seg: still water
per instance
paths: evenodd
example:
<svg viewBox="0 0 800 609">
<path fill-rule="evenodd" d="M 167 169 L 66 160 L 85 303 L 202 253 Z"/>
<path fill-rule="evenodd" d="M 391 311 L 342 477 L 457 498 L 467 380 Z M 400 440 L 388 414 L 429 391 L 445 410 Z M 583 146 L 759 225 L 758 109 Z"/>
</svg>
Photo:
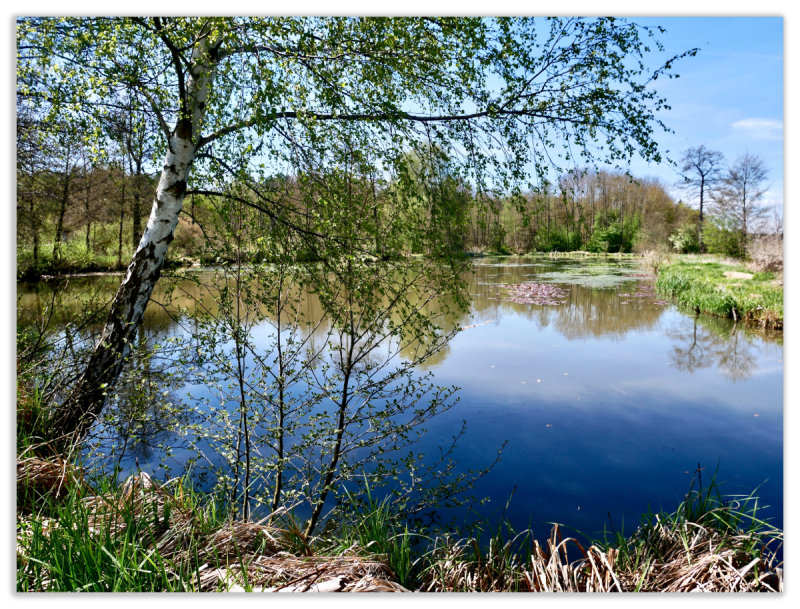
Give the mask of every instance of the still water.
<svg viewBox="0 0 800 609">
<path fill-rule="evenodd" d="M 466 429 L 454 453 L 460 469 L 481 468 L 494 462 L 502 446 L 500 459 L 472 490 L 475 498 L 490 498 L 489 503 L 475 503 L 441 515 L 444 519 L 497 521 L 505 517 L 518 529 L 532 526 L 542 532 L 553 521 L 592 537 L 607 528 L 632 532 L 646 510 L 674 509 L 684 496 L 699 466 L 705 483 L 715 474 L 724 494 L 748 494 L 755 491 L 773 524 L 783 527 L 783 352 L 781 336 L 754 332 L 726 320 L 685 314 L 653 293 L 653 279 L 633 261 L 521 258 L 477 259 L 469 276 L 470 312 L 458 321 L 464 329 L 424 367 L 440 386 L 458 386 L 459 403 L 427 425 L 428 432 L 414 450 L 435 456 L 466 420 Z M 150 337 L 186 333 L 161 306 L 152 303 L 145 319 Z M 113 293 L 118 277 L 76 281 L 76 289 Z M 152 452 L 128 456 L 121 465 L 156 468 L 162 455 Z M 36 307 L 39 290 L 19 286 L 20 318 Z M 318 303 L 307 301 L 311 318 Z M 515 291 L 507 286 L 525 284 Z"/>
</svg>

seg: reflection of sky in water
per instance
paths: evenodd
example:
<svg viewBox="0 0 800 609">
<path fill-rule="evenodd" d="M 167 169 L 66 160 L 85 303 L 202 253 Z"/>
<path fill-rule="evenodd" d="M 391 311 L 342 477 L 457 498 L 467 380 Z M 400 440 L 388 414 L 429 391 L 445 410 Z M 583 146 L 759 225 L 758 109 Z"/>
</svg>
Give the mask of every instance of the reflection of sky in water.
<svg viewBox="0 0 800 609">
<path fill-rule="evenodd" d="M 473 311 L 458 322 L 467 328 L 425 366 L 439 386 L 459 385 L 460 403 L 427 426 L 430 431 L 419 449 L 435 455 L 466 419 L 468 427 L 457 454 L 461 468 L 481 468 L 491 463 L 504 440 L 509 442 L 498 465 L 478 483 L 475 495 L 492 497 L 492 504 L 476 508 L 484 515 L 496 515 L 516 487 L 507 515 L 517 527 L 556 521 L 592 535 L 609 525 L 609 511 L 615 527 L 631 532 L 646 509 L 674 509 L 686 491 L 698 462 L 704 469 L 704 480 L 709 480 L 718 464 L 723 493 L 748 493 L 756 489 L 778 525 L 782 524 L 782 421 L 783 381 L 782 346 L 773 340 L 765 340 L 725 320 L 691 317 L 658 303 L 655 297 L 619 297 L 652 280 L 632 276 L 643 272 L 629 263 L 510 260 L 479 260 L 470 281 Z M 502 285 L 547 279 L 569 290 L 566 304 L 544 306 L 506 302 Z M 153 328 L 161 332 L 175 327 L 157 311 L 148 309 Z M 267 341 L 271 332 L 265 323 L 255 331 L 260 340 Z M 308 302 L 312 318 L 319 303 Z"/>
<path fill-rule="evenodd" d="M 446 438 L 446 429 L 462 418 L 469 422 L 459 455 L 463 467 L 479 467 L 492 459 L 503 440 L 509 441 L 499 465 L 479 483 L 478 493 L 503 502 L 517 486 L 507 515 L 520 527 L 529 522 L 559 521 L 591 534 L 609 524 L 608 511 L 617 528 L 624 517 L 627 531 L 632 530 L 647 507 L 673 509 L 689 487 L 693 471 L 700 463 L 707 483 L 719 463 L 718 480 L 731 495 L 757 490 L 778 525 L 782 519 L 782 347 L 774 342 L 749 335 L 726 320 L 697 319 L 644 299 L 620 308 L 618 293 L 631 291 L 629 283 L 612 290 L 590 290 L 583 286 L 573 287 L 571 300 L 564 305 L 538 307 L 491 301 L 492 295 L 478 289 L 470 327 L 452 341 L 447 360 L 435 367 L 437 382 L 461 386 L 459 406 L 436 422 L 428 438 Z M 510 269 L 506 277 L 492 280 L 498 284 L 529 280 Z"/>
</svg>

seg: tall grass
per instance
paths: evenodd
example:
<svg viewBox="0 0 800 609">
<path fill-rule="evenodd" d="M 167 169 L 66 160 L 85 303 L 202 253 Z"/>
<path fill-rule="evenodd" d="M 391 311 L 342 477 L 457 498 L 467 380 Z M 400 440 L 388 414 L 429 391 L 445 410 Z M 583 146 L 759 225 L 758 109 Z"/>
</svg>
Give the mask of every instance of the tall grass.
<svg viewBox="0 0 800 609">
<path fill-rule="evenodd" d="M 655 286 L 658 292 L 675 300 L 679 306 L 698 312 L 758 323 L 766 327 L 783 328 L 783 289 L 772 272 L 749 273 L 745 266 L 698 260 L 678 260 L 663 264 L 658 269 L 658 275 Z M 752 278 L 726 277 L 725 272 L 735 272 L 752 274 Z"/>
<path fill-rule="evenodd" d="M 577 539 L 563 536 L 558 525 L 543 544 L 528 530 L 517 532 L 506 522 L 497 527 L 485 543 L 479 536 L 462 538 L 451 535 L 419 535 L 400 522 L 388 498 L 378 502 L 369 494 L 356 505 L 351 522 L 334 532 L 334 540 L 305 540 L 298 550 L 289 531 L 231 520 L 223 506 L 177 482 L 168 491 L 142 475 L 120 486 L 106 479 L 91 487 L 62 464 L 63 477 L 56 485 L 51 472 L 33 457 L 23 463 L 28 472 L 47 472 L 50 485 L 29 485 L 37 500 L 20 504 L 17 517 L 17 591 L 147 591 L 279 590 L 478 591 L 777 591 L 782 589 L 782 570 L 777 556 L 783 534 L 763 520 L 757 497 L 724 497 L 713 478 L 708 486 L 692 488 L 674 512 L 646 513 L 640 526 L 629 537 L 619 531 L 587 546 Z"/>
<path fill-rule="evenodd" d="M 783 541 L 783 533 L 760 517 L 763 508 L 755 494 L 743 496 L 726 496 L 722 494 L 714 476 L 704 489 L 699 464 L 690 490 L 674 512 L 650 512 L 643 515 L 641 524 L 633 534 L 627 537 L 621 531 L 605 537 L 600 545 L 608 552 L 614 554 L 616 570 L 629 589 L 636 591 L 677 591 L 698 590 L 721 591 L 753 591 L 778 590 L 782 585 L 781 563 L 778 559 Z"/>
<path fill-rule="evenodd" d="M 346 495 L 352 507 L 352 516 L 336 530 L 336 539 L 328 546 L 335 555 L 352 547 L 383 559 L 391 570 L 397 582 L 408 590 L 418 586 L 420 569 L 420 549 L 430 540 L 427 536 L 409 531 L 408 525 L 398 519 L 397 513 L 388 496 L 379 501 L 374 498 L 368 485 L 366 485 L 363 497 L 359 498 L 350 493 Z"/>
</svg>

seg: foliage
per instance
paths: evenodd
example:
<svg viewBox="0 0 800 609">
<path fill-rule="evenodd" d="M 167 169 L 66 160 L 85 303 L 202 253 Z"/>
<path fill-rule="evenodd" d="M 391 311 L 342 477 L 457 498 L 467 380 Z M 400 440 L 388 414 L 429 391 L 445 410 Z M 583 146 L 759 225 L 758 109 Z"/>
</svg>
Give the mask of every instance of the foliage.
<svg viewBox="0 0 800 609">
<path fill-rule="evenodd" d="M 700 251 L 700 246 L 698 236 L 697 225 L 691 221 L 680 226 L 681 227 L 668 237 L 673 249 L 679 253 L 696 253 Z M 705 235 L 706 244 L 708 244 L 709 238 L 707 227 Z"/>
<path fill-rule="evenodd" d="M 715 221 L 709 222 L 706 226 L 705 236 L 706 248 L 709 253 L 718 254 L 739 259 L 743 259 L 746 255 L 741 234 L 735 227 L 732 227 L 730 223 L 724 222 L 724 218 L 715 218 Z"/>
<path fill-rule="evenodd" d="M 134 121 L 174 121 L 180 113 L 194 111 L 176 93 L 185 93 L 184 72 L 192 49 L 205 39 L 216 46 L 210 60 L 217 76 L 205 110 L 205 142 L 215 141 L 214 157 L 225 160 L 254 151 L 261 138 L 280 156 L 293 135 L 324 149 L 345 131 L 370 138 L 372 152 L 380 137 L 392 137 L 393 147 L 384 151 L 384 162 L 397 158 L 399 140 L 432 142 L 446 151 L 459 141 L 470 156 L 473 171 L 495 170 L 514 179 L 529 160 L 541 166 L 545 158 L 527 146 L 526 135 L 534 135 L 547 144 L 564 144 L 564 159 L 570 157 L 568 143 L 577 144 L 583 157 L 592 157 L 585 138 L 602 138 L 610 161 L 620 161 L 635 153 L 659 160 L 652 132 L 663 126 L 653 115 L 666 104 L 649 85 L 660 76 L 673 77 L 674 56 L 650 74 L 642 61 L 651 51 L 651 30 L 618 19 L 448 18 L 188 18 L 166 19 L 118 18 L 20 18 L 17 23 L 19 95 L 39 107 L 45 120 L 64 119 L 62 108 L 69 107 L 84 127 L 96 125 L 108 111 L 98 101 L 113 97 L 115 87 L 123 84 L 149 104 L 149 110 L 133 105 Z M 491 156 L 474 156 L 497 134 L 508 147 L 502 161 Z M 410 113 L 404 105 L 410 99 L 418 99 L 424 114 Z M 491 76 L 503 84 L 493 89 Z M 447 121 L 462 115 L 465 121 Z M 549 120 L 554 112 L 561 120 Z"/>
<path fill-rule="evenodd" d="M 646 56 L 662 51 L 651 30 L 620 19 L 446 18 L 227 18 L 34 18 L 18 19 L 18 105 L 45 135 L 68 121 L 94 164 L 130 165 L 128 192 L 140 192 L 137 181 L 147 146 L 140 141 L 143 134 L 155 134 L 152 165 L 157 168 L 173 124 L 195 112 L 195 156 L 187 196 L 222 190 L 220 184 L 245 183 L 262 187 L 277 176 L 309 176 L 333 162 L 342 142 L 365 154 L 371 165 L 392 175 L 397 200 L 415 201 L 443 237 L 438 244 L 446 250 L 463 249 L 467 202 L 474 208 L 472 232 L 488 230 L 485 245 L 498 252 L 530 250 L 531 239 L 521 248 L 519 229 L 527 220 L 513 219 L 511 228 L 498 220 L 506 204 L 493 204 L 502 189 L 518 199 L 523 186 L 545 194 L 550 164 L 559 172 L 578 160 L 591 165 L 597 150 L 604 150 L 598 161 L 621 164 L 635 154 L 658 161 L 655 133 L 665 126 L 653 116 L 666 104 L 651 86 L 658 77 L 671 77 L 676 59 L 694 54 L 694 50 L 669 58 L 651 73 L 643 67 Z M 249 206 L 298 229 L 299 212 L 310 211 L 284 205 L 268 197 L 247 197 Z M 201 108 L 191 108 L 189 75 L 209 69 L 210 95 Z M 66 224 L 86 223 L 89 250 L 89 226 L 98 211 L 90 210 L 89 191 L 96 200 L 102 189 L 87 183 L 84 218 L 64 217 Z M 578 249 L 582 240 L 570 226 L 568 239 L 541 244 L 547 250 Z M 119 227 L 136 209 L 125 210 L 125 194 L 120 199 Z M 214 51 L 205 61 L 196 53 L 205 44 L 214 44 Z M 528 146 L 530 136 L 545 146 Z M 429 208 L 434 193 L 441 203 Z M 411 238 L 411 251 L 421 251 Z M 422 107 L 418 115 L 407 108 Z M 601 140 L 600 149 L 588 143 Z"/>
<path fill-rule="evenodd" d="M 631 252 L 634 240 L 639 230 L 641 219 L 636 215 L 628 217 L 620 221 L 615 213 L 611 212 L 606 216 L 600 218 L 593 233 L 588 242 L 587 249 L 593 252 Z"/>
<path fill-rule="evenodd" d="M 752 278 L 726 277 L 725 272 L 746 273 L 745 277 L 752 275 L 745 266 L 736 266 L 700 259 L 683 258 L 660 266 L 656 283 L 656 291 L 676 300 L 679 305 L 699 312 L 753 322 L 766 326 L 781 328 L 783 323 L 783 287 L 776 284 L 774 274 L 768 272 L 753 274 Z"/>
</svg>

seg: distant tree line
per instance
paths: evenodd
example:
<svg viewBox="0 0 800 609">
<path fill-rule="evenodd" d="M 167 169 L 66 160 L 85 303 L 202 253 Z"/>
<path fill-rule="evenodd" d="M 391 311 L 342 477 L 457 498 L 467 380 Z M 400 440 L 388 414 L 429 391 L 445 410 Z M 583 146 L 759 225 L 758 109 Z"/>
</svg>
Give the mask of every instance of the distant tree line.
<svg viewBox="0 0 800 609">
<path fill-rule="evenodd" d="M 437 256 L 468 253 L 520 253 L 585 250 L 595 252 L 631 252 L 667 246 L 684 227 L 696 223 L 697 212 L 675 201 L 662 183 L 652 178 L 636 179 L 619 171 L 573 170 L 546 188 L 508 198 L 477 191 L 451 168 L 444 153 L 433 148 L 425 153 L 410 153 L 399 171 L 389 177 L 354 169 L 348 177 L 350 196 L 362 199 L 361 209 L 369 207 L 376 230 L 371 250 L 379 260 L 413 253 Z M 123 120 L 110 120 L 100 155 L 75 134 L 47 132 L 46 138 L 24 106 L 18 109 L 17 210 L 18 268 L 24 269 L 97 268 L 121 267 L 137 245 L 144 227 L 143 203 L 153 199 L 156 178 L 146 170 L 150 154 L 145 133 Z M 265 180 L 233 175 L 227 190 L 246 204 L 243 233 L 253 244 L 275 221 L 264 209 L 278 206 L 300 232 L 308 237 L 296 251 L 297 260 L 314 260 L 320 255 L 312 236 L 323 232 L 316 209 L 326 203 L 326 185 L 333 177 L 310 173 L 291 176 L 277 175 Z M 227 230 L 219 230 L 219 200 L 210 190 L 187 191 L 187 201 L 178 224 L 170 256 L 172 260 L 211 263 L 223 255 Z M 426 226 L 440 238 L 435 242 L 418 243 L 416 230 L 386 236 L 380 229 L 394 213 L 406 216 L 399 226 Z M 252 246 L 253 255 L 264 250 Z"/>
<path fill-rule="evenodd" d="M 101 153 L 91 148 L 83 134 L 67 129 L 43 129 L 36 117 L 21 103 L 17 116 L 17 241 L 18 268 L 57 270 L 63 268 L 123 267 L 140 240 L 147 211 L 154 191 L 154 176 L 146 174 L 145 167 L 150 153 L 148 136 L 124 120 L 124 114 L 115 115 L 107 124 L 106 143 Z"/>
</svg>

